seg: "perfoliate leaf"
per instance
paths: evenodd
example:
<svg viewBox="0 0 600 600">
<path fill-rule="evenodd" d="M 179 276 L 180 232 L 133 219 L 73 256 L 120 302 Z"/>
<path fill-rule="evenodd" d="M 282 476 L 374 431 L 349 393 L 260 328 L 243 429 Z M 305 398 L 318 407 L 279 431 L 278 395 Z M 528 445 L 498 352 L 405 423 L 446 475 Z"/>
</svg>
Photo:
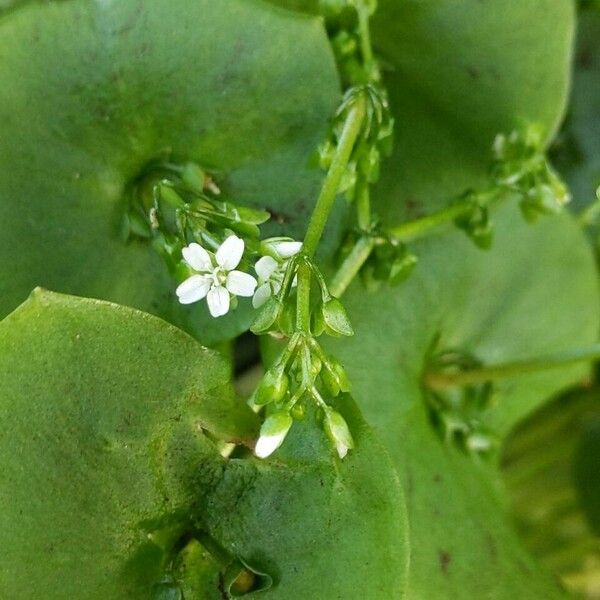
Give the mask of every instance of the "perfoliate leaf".
<svg viewBox="0 0 600 600">
<path fill-rule="evenodd" d="M 257 417 L 242 402 L 234 398 L 227 380 L 231 369 L 220 355 L 202 347 L 185 333 L 152 316 L 112 304 L 39 291 L 0 324 L 0 537 L 3 546 L 0 564 L 0 598 L 63 600 L 147 600 L 153 591 L 161 598 L 222 598 L 223 581 L 233 596 L 244 591 L 266 598 L 374 597 L 403 598 L 408 560 L 404 499 L 389 457 L 349 399 L 336 408 L 349 426 L 356 446 L 341 463 L 313 414 L 294 426 L 274 459 L 265 461 L 253 458 L 224 459 L 204 431 L 219 439 L 253 441 L 258 435 Z"/>
<path fill-rule="evenodd" d="M 185 327 L 207 344 L 230 338 L 248 328 L 255 313 L 245 299 L 238 310 L 217 321 L 209 317 L 205 302 L 191 307 L 178 306 L 174 291 L 176 285 L 150 244 L 139 239 L 125 245 L 119 230 L 128 209 L 126 190 L 157 159 L 194 163 L 214 174 L 224 195 L 239 204 L 271 212 L 274 217 L 264 232 L 271 235 L 286 234 L 298 238 L 303 232 L 324 173 L 308 165 L 310 155 L 327 133 L 328 120 L 335 110 L 341 93 L 331 51 L 322 22 L 281 11 L 260 2 L 243 0 L 125 0 L 114 3 L 75 0 L 67 2 L 22 2 L 0 16 L 0 123 L 0 318 L 16 307 L 37 284 L 65 292 L 107 299 L 147 310 Z M 327 239 L 331 251 L 339 240 L 335 217 Z"/>
</svg>

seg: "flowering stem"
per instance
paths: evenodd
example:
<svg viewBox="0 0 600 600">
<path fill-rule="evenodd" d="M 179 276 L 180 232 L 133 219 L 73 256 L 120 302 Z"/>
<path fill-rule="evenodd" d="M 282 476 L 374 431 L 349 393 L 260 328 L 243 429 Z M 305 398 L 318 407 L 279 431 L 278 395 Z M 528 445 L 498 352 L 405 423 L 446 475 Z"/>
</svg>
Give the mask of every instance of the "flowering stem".
<svg viewBox="0 0 600 600">
<path fill-rule="evenodd" d="M 335 274 L 329 288 L 332 295 L 337 298 L 340 298 L 369 257 L 375 245 L 375 239 L 371 236 L 362 236 L 356 243 L 349 254 Z"/>
<path fill-rule="evenodd" d="M 321 237 L 339 188 L 341 180 L 344 174 L 357 138 L 360 133 L 366 113 L 366 100 L 364 95 L 359 95 L 349 111 L 330 167 L 323 184 L 308 226 L 303 245 L 303 251 L 308 257 L 313 257 Z"/>
<path fill-rule="evenodd" d="M 529 373 L 560 368 L 582 362 L 590 362 L 600 359 L 600 342 L 591 346 L 572 349 L 534 358 L 454 372 L 430 371 L 425 373 L 423 381 L 429 388 L 440 391 L 449 388 L 488 382 L 495 380 L 513 377 Z"/>
<path fill-rule="evenodd" d="M 346 118 L 336 151 L 320 192 L 307 229 L 303 244 L 303 253 L 311 259 L 314 255 L 339 189 L 340 183 L 346 168 L 356 141 L 361 130 L 366 113 L 366 99 L 361 94 L 350 109 Z M 298 280 L 296 324 L 299 331 L 310 333 L 310 291 L 311 269 L 307 263 L 301 262 L 298 268 Z"/>
</svg>

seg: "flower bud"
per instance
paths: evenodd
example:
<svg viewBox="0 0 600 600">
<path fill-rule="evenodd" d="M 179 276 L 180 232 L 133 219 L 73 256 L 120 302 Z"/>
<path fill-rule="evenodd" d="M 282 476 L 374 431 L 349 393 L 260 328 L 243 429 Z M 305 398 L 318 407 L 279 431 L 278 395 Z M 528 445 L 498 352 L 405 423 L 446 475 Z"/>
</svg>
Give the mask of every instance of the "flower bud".
<svg viewBox="0 0 600 600">
<path fill-rule="evenodd" d="M 271 297 L 262 307 L 251 327 L 251 331 L 256 334 L 264 333 L 270 330 L 280 316 L 283 306 L 277 299 L 278 298 Z"/>
<path fill-rule="evenodd" d="M 280 447 L 293 423 L 292 417 L 286 412 L 282 411 L 278 411 L 267 417 L 260 430 L 260 436 L 255 447 L 255 455 L 260 458 L 265 458 L 269 456 Z"/>
<path fill-rule="evenodd" d="M 349 380 L 345 371 L 341 364 L 331 357 L 325 364 L 321 372 L 321 377 L 325 386 L 334 398 L 341 392 L 349 392 L 351 387 Z"/>
<path fill-rule="evenodd" d="M 328 407 L 325 410 L 325 416 L 324 425 L 326 433 L 334 444 L 338 453 L 339 457 L 343 459 L 347 454 L 348 450 L 354 448 L 354 442 L 346 422 L 342 415 Z"/>
<path fill-rule="evenodd" d="M 329 335 L 338 336 L 352 336 L 354 332 L 342 303 L 336 298 L 332 297 L 322 305 L 322 316 L 326 331 Z"/>
<path fill-rule="evenodd" d="M 254 404 L 261 406 L 273 402 L 278 402 L 283 399 L 289 387 L 289 378 L 282 368 L 269 369 L 265 374 L 253 398 Z"/>
<path fill-rule="evenodd" d="M 275 237 L 264 240 L 261 245 L 265 254 L 272 255 L 280 259 L 287 259 L 299 253 L 302 249 L 302 243 L 294 240 L 288 237 Z"/>
</svg>

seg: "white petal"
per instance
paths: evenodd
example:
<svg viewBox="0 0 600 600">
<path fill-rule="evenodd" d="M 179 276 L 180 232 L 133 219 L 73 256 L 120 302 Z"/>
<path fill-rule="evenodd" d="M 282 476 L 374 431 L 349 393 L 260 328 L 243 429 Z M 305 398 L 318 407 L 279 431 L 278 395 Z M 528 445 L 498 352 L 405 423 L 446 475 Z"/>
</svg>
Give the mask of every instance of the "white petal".
<svg viewBox="0 0 600 600">
<path fill-rule="evenodd" d="M 209 272 L 213 270 L 212 262 L 208 253 L 204 248 L 197 243 L 192 243 L 182 249 L 182 254 L 185 261 L 189 266 L 197 271 L 207 271 Z"/>
<path fill-rule="evenodd" d="M 283 442 L 288 431 L 284 431 L 274 435 L 261 435 L 258 440 L 255 447 L 255 455 L 260 458 L 265 458 L 271 455 Z"/>
<path fill-rule="evenodd" d="M 348 446 L 341 442 L 337 442 L 339 443 L 336 443 L 336 449 L 340 458 L 341 459 L 345 458 L 348 452 L 349 448 Z"/>
<path fill-rule="evenodd" d="M 270 297 L 272 292 L 271 287 L 269 283 L 264 283 L 257 289 L 252 300 L 253 307 L 258 308 L 262 306 Z"/>
<path fill-rule="evenodd" d="M 218 264 L 226 270 L 230 271 L 237 267 L 242 257 L 244 250 L 244 241 L 235 235 L 231 235 L 220 246 L 216 253 L 216 259 Z"/>
<path fill-rule="evenodd" d="M 229 293 L 223 286 L 213 286 L 207 294 L 207 303 L 211 316 L 216 318 L 224 315 L 229 311 L 230 303 L 230 298 Z"/>
<path fill-rule="evenodd" d="M 277 269 L 279 264 L 275 259 L 270 256 L 263 256 L 256 262 L 255 266 L 255 270 L 260 279 L 264 280 L 268 280 L 271 276 Z"/>
<path fill-rule="evenodd" d="M 210 279 L 202 275 L 192 275 L 177 287 L 176 292 L 180 303 L 185 304 L 190 304 L 199 301 L 205 297 L 210 288 Z"/>
<path fill-rule="evenodd" d="M 289 258 L 295 255 L 301 251 L 302 247 L 302 242 L 294 241 L 282 241 L 276 242 L 273 246 L 273 248 L 278 255 L 282 258 Z"/>
<path fill-rule="evenodd" d="M 252 275 L 239 271 L 231 271 L 227 276 L 226 283 L 225 285 L 229 292 L 237 296 L 248 297 L 253 295 L 257 286 L 257 281 Z"/>
</svg>

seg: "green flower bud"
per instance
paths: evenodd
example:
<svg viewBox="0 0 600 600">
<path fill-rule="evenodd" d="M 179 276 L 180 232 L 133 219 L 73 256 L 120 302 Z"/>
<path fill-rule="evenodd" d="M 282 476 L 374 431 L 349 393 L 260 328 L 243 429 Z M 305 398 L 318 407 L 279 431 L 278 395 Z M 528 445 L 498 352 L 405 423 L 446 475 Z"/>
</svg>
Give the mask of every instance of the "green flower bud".
<svg viewBox="0 0 600 600">
<path fill-rule="evenodd" d="M 255 455 L 260 458 L 265 458 L 269 456 L 280 447 L 293 423 L 292 417 L 286 411 L 278 411 L 267 417 L 260 430 L 260 436 L 255 447 Z"/>
<path fill-rule="evenodd" d="M 294 420 L 302 420 L 305 416 L 305 406 L 301 402 L 297 402 L 291 409 L 291 414 Z"/>
<path fill-rule="evenodd" d="M 329 358 L 327 362 L 324 363 L 324 366 L 321 372 L 321 378 L 328 391 L 335 397 L 339 395 L 340 392 L 349 392 L 351 388 L 350 382 L 345 370 L 339 362 L 333 358 Z"/>
<path fill-rule="evenodd" d="M 283 305 L 275 297 L 271 297 L 264 305 L 257 316 L 251 327 L 251 331 L 256 334 L 265 333 L 270 330 L 279 318 L 283 309 Z"/>
<path fill-rule="evenodd" d="M 342 415 L 328 407 L 325 410 L 325 417 L 324 424 L 325 430 L 328 436 L 334 444 L 340 458 L 344 458 L 349 450 L 354 448 L 354 442 L 346 422 Z"/>
<path fill-rule="evenodd" d="M 273 402 L 278 402 L 282 400 L 287 392 L 289 387 L 289 376 L 283 371 L 282 367 L 268 370 L 263 377 L 254 395 L 253 400 L 255 404 L 261 406 Z"/>
<path fill-rule="evenodd" d="M 325 326 L 325 330 L 329 335 L 336 336 L 352 336 L 354 332 L 342 303 L 337 299 L 332 297 L 322 305 L 321 309 L 323 321 Z"/>
</svg>

